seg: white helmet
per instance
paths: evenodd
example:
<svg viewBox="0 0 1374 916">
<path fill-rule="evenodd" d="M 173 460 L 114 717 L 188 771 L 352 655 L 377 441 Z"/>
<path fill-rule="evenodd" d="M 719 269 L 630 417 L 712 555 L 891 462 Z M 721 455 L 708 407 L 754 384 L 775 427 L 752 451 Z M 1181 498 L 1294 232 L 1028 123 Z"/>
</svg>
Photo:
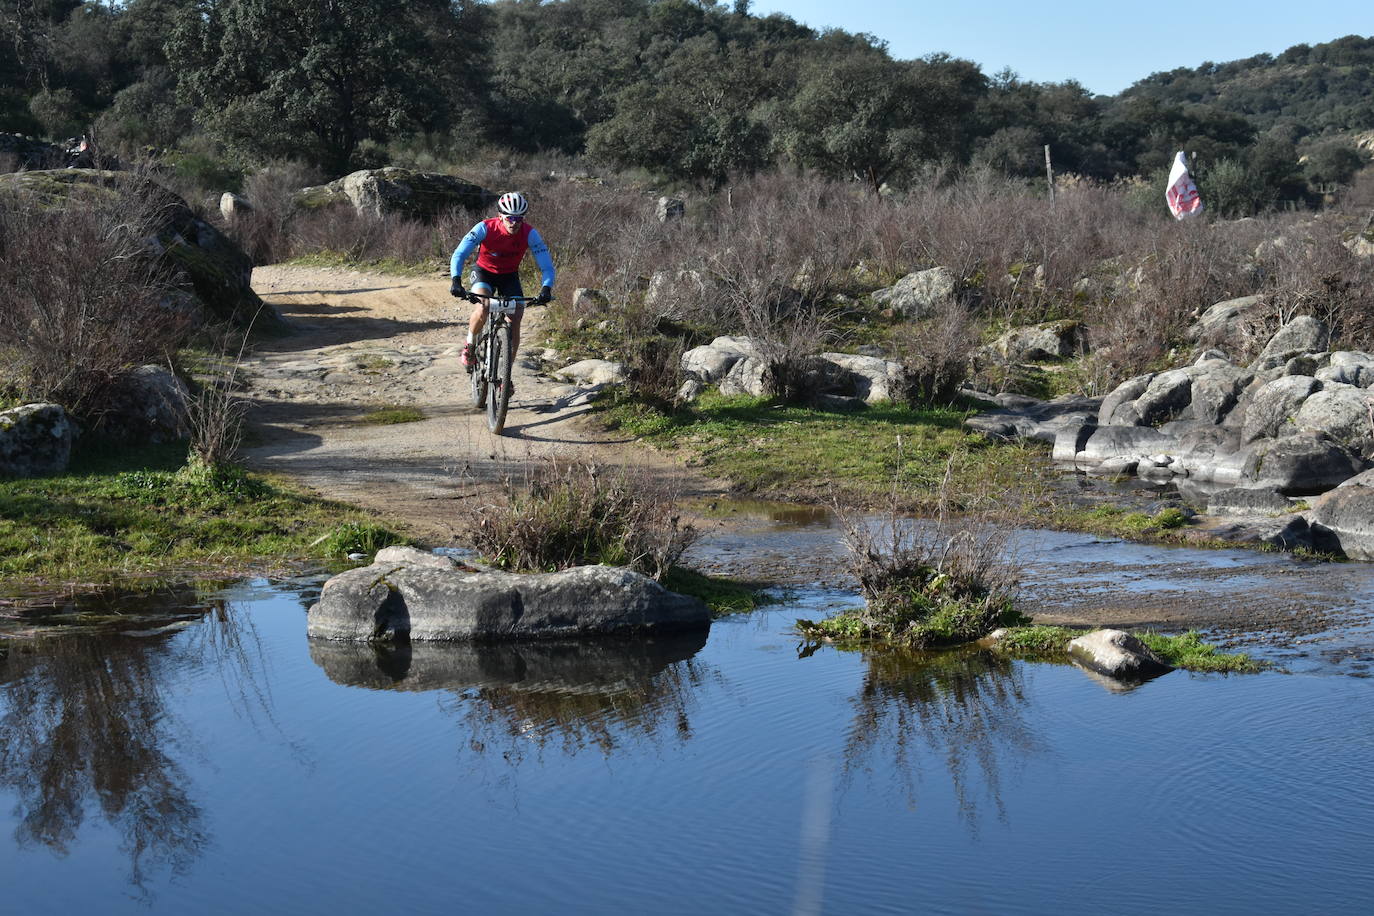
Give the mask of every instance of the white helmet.
<svg viewBox="0 0 1374 916">
<path fill-rule="evenodd" d="M 519 192 L 509 192 L 502 195 L 498 200 L 497 209 L 500 214 L 508 216 L 523 216 L 528 208 L 528 203 L 525 197 Z"/>
</svg>

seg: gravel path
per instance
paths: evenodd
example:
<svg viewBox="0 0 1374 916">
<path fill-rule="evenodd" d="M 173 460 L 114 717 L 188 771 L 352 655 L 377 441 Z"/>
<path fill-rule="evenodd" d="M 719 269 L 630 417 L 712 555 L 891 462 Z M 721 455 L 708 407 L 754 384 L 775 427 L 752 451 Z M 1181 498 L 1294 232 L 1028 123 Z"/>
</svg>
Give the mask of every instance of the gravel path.
<svg viewBox="0 0 1374 916">
<path fill-rule="evenodd" d="M 552 460 L 588 462 L 634 468 L 689 496 L 720 492 L 719 485 L 691 474 L 683 465 L 584 422 L 590 391 L 552 379 L 536 345 L 544 309 L 528 309 L 514 375 L 515 392 L 503 435 L 489 433 L 484 413 L 472 406 L 467 377 L 458 360 L 470 307 L 449 297 L 446 272 L 419 278 L 369 274 L 341 268 L 270 266 L 254 270 L 253 287 L 294 329 L 289 335 L 260 343 L 243 363 L 251 421 L 244 459 L 254 469 L 288 475 L 319 495 L 361 505 L 416 537 L 436 546 L 462 542 L 457 510 L 460 501 L 489 492 L 495 480 L 524 474 L 535 463 Z M 398 407 L 418 408 L 425 418 L 417 422 L 374 426 L 363 419 L 376 410 Z"/>
</svg>

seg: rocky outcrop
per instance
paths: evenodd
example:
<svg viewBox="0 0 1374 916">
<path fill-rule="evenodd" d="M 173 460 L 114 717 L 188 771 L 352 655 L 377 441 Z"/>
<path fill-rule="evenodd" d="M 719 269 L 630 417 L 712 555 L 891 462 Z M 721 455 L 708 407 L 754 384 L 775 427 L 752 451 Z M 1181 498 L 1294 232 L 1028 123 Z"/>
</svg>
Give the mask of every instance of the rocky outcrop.
<svg viewBox="0 0 1374 916">
<path fill-rule="evenodd" d="M 0 412 L 0 475 L 26 478 L 58 474 L 67 469 L 76 432 L 75 427 L 62 407 L 52 403 L 34 403 Z"/>
<path fill-rule="evenodd" d="M 553 573 L 519 574 L 461 567 L 451 562 L 394 551 L 380 555 L 371 565 L 347 571 L 329 579 L 308 615 L 308 632 L 311 637 L 352 640 L 513 640 L 584 636 L 626 632 L 684 630 L 709 627 L 710 613 L 700 600 L 670 592 L 651 579 L 628 569 L 590 565 Z"/>
<path fill-rule="evenodd" d="M 680 368 L 687 381 L 679 395 L 680 400 L 691 400 L 708 384 L 718 385 L 721 393 L 728 396 L 762 396 L 767 392 L 768 367 L 754 343 L 747 337 L 717 337 L 711 343 L 686 351 L 680 359 Z M 906 383 L 906 369 L 901 363 L 871 355 L 830 352 L 811 357 L 806 365 L 811 387 L 819 396 L 830 396 L 865 404 L 903 399 Z"/>
<path fill-rule="evenodd" d="M 259 329 L 280 323 L 274 312 L 265 306 L 251 287 L 252 261 L 237 244 L 200 217 L 180 197 L 151 181 L 131 173 L 75 168 L 17 173 L 0 182 L 0 198 L 7 190 L 30 194 L 57 205 L 84 206 L 95 200 L 111 201 L 130 214 L 147 214 L 152 232 L 143 237 L 150 261 L 171 272 L 175 283 L 192 294 L 212 319 L 246 326 L 253 324 Z"/>
<path fill-rule="evenodd" d="M 975 392 L 964 392 L 968 396 L 989 400 L 998 405 L 993 409 L 982 411 L 967 421 L 968 427 L 992 438 L 1004 439 L 1029 438 L 1054 443 L 1061 430 L 1068 428 L 1077 429 L 1096 417 L 1100 409 L 1101 399 L 1078 396 L 1065 396 L 1048 402 L 1015 394 L 982 395 Z"/>
<path fill-rule="evenodd" d="M 1174 670 L 1136 637 L 1124 631 L 1104 628 L 1069 641 L 1068 648 L 1071 659 L 1090 670 L 1119 681 L 1138 682 L 1154 678 Z"/>
<path fill-rule="evenodd" d="M 430 219 L 455 208 L 477 211 L 488 209 L 497 199 L 496 195 L 477 185 L 452 176 L 393 167 L 380 169 L 360 170 L 322 186 L 306 188 L 297 193 L 296 201 L 299 206 L 314 207 L 343 203 L 351 204 L 358 213 L 378 217 L 392 213 L 419 219 Z"/>
<path fill-rule="evenodd" d="M 1298 317 L 1274 333 L 1250 366 L 1235 365 L 1218 350 L 1204 351 L 1192 365 L 1130 378 L 1102 398 L 1094 416 L 1089 411 L 1092 402 L 1048 402 L 1000 396 L 998 407 L 970 418 L 969 427 L 993 436 L 1052 440 L 1054 461 L 1088 474 L 1133 475 L 1164 481 L 1186 482 L 1194 498 L 1207 502 L 1207 491 L 1225 490 L 1207 508 L 1214 515 L 1258 515 L 1262 508 L 1287 513 L 1290 498 L 1323 494 L 1374 465 L 1374 355 L 1355 351 L 1329 352 L 1330 330 L 1316 318 Z M 1211 530 L 1217 536 L 1281 546 L 1364 552 L 1362 525 L 1353 518 L 1363 497 L 1345 493 L 1329 498 L 1325 519 L 1314 511 L 1276 520 L 1248 519 Z M 1207 312 L 1213 316 L 1242 315 L 1253 303 L 1232 301 Z M 1374 501 L 1370 501 L 1370 529 L 1374 532 Z"/>
</svg>

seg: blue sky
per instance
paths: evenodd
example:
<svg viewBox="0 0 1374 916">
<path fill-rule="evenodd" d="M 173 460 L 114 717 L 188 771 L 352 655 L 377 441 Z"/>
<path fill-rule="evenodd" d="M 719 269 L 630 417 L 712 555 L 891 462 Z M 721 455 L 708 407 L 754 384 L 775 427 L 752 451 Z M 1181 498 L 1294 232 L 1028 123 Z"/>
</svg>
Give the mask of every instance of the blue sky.
<svg viewBox="0 0 1374 916">
<path fill-rule="evenodd" d="M 990 0 L 968 4 L 866 0 L 754 0 L 751 12 L 758 16 L 778 11 L 817 29 L 836 27 L 852 32 L 869 32 L 887 41 L 893 57 L 907 59 L 941 51 L 977 62 L 988 75 L 1009 66 L 1025 80 L 1050 83 L 1074 78 L 1095 93 L 1114 94 L 1153 72 L 1245 58 L 1262 52 L 1277 53 L 1298 43 L 1316 44 L 1351 34 L 1374 36 L 1374 3 L 1369 0 L 1314 0 L 1284 4 L 1271 0 L 1213 0 L 1203 3 L 1120 3 L 1065 0 L 1044 4 Z"/>
</svg>

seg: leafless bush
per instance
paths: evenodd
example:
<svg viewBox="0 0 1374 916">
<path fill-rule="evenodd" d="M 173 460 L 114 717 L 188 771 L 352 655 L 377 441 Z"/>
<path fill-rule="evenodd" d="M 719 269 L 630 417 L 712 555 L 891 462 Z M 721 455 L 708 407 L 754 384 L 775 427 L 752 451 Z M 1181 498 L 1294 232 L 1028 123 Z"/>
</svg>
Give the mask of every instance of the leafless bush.
<svg viewBox="0 0 1374 916">
<path fill-rule="evenodd" d="M 737 328 L 750 338 L 766 366 L 765 381 L 772 393 L 789 400 L 800 400 L 812 394 L 812 358 L 833 339 L 832 310 L 826 304 L 843 283 L 851 265 L 857 260 L 858 243 L 851 229 L 853 204 L 841 188 L 812 179 L 760 176 L 735 189 L 711 224 L 714 238 L 708 237 L 704 269 L 708 296 L 717 299 L 723 312 L 716 325 Z"/>
<path fill-rule="evenodd" d="M 1326 322 L 1333 329 L 1333 345 L 1364 349 L 1374 346 L 1374 260 L 1357 256 L 1345 246 L 1349 232 L 1348 220 L 1332 216 L 1313 219 L 1289 225 L 1277 241 L 1261 246 L 1257 258 L 1259 269 L 1269 281 L 1266 296 L 1271 305 L 1275 327 L 1299 315 L 1310 315 Z"/>
<path fill-rule="evenodd" d="M 241 383 L 239 372 L 250 333 L 227 331 L 215 341 L 212 358 L 196 375 L 197 388 L 187 407 L 187 426 L 190 432 L 190 449 L 195 459 L 208 468 L 218 468 L 231 464 L 241 443 L 247 404 L 238 394 Z"/>
<path fill-rule="evenodd" d="M 968 308 L 960 302 L 947 302 L 929 319 L 900 327 L 893 335 L 892 342 L 896 357 L 906 369 L 905 392 L 907 400 L 913 404 L 941 404 L 951 402 L 970 374 L 970 355 L 980 340 L 980 328 Z"/>
<path fill-rule="evenodd" d="M 102 397 L 126 372 L 148 363 L 168 363 L 189 330 L 188 316 L 173 306 L 172 285 L 143 244 L 157 222 L 149 204 L 138 205 L 130 195 L 93 196 L 62 206 L 14 188 L 0 188 L 0 290 L 5 299 L 0 312 L 0 346 L 6 358 L 0 361 L 0 385 L 14 397 L 27 401 L 52 401 L 89 420 L 98 421 L 102 411 Z"/>
<path fill-rule="evenodd" d="M 228 225 L 228 233 L 257 264 L 271 264 L 286 260 L 292 253 L 292 226 L 300 214 L 295 199 L 297 192 L 322 181 L 322 176 L 315 170 L 295 162 L 285 161 L 269 164 L 246 178 L 244 184 L 244 196 L 252 208 L 236 215 Z"/>
<path fill-rule="evenodd" d="M 503 482 L 499 502 L 472 506 L 468 525 L 478 550 L 502 568 L 549 571 L 596 563 L 630 567 L 658 579 L 673 566 L 700 535 L 696 528 L 682 522 L 671 491 L 644 472 L 605 468 L 595 465 L 549 461 L 529 464 L 524 480 L 509 478 Z"/>
</svg>

